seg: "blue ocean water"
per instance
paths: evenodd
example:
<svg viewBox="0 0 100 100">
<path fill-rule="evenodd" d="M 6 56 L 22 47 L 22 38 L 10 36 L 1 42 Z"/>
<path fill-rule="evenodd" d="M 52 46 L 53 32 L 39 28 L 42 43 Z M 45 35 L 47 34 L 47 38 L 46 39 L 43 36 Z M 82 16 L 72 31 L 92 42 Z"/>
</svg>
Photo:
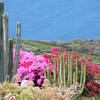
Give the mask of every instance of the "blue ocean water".
<svg viewBox="0 0 100 100">
<path fill-rule="evenodd" d="M 100 0 L 0 0 L 5 2 L 5 13 L 8 13 L 9 17 L 9 33 L 10 37 L 15 37 L 16 35 L 16 25 L 17 21 L 20 21 L 22 24 L 22 39 L 42 40 L 58 40 L 67 41 L 72 40 L 78 38 L 95 39 L 100 38 Z"/>
</svg>

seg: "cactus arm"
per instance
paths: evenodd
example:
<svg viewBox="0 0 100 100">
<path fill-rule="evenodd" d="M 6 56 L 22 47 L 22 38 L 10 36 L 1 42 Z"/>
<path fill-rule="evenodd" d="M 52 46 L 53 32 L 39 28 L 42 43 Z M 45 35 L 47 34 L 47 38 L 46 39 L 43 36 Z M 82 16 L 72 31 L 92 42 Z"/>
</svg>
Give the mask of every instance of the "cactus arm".
<svg viewBox="0 0 100 100">
<path fill-rule="evenodd" d="M 76 58 L 76 84 L 78 81 L 78 58 Z"/>
<path fill-rule="evenodd" d="M 69 57 L 70 57 L 68 52 L 68 77 L 67 87 L 71 86 L 70 85 L 70 58 Z"/>
<path fill-rule="evenodd" d="M 86 81 L 86 66 L 84 66 L 83 79 L 82 86 L 79 94 L 73 97 L 72 96 L 72 100 L 77 100 L 78 96 L 79 98 L 82 93 L 83 93 Z"/>
<path fill-rule="evenodd" d="M 52 84 L 51 74 L 50 67 L 50 62 L 48 60 L 48 68 L 47 73 L 47 77 Z"/>
<path fill-rule="evenodd" d="M 54 82 L 56 86 L 56 59 L 54 57 Z"/>
<path fill-rule="evenodd" d="M 46 66 L 44 64 L 44 78 L 46 79 L 47 78 L 46 75 Z"/>
<path fill-rule="evenodd" d="M 13 72 L 12 74 L 13 62 L 13 40 L 9 40 L 9 58 L 8 69 L 9 81 L 11 81 L 12 77 Z"/>
<path fill-rule="evenodd" d="M 3 29 L 2 20 L 2 16 L 4 13 L 4 2 L 0 2 L 0 82 L 4 81 L 4 69 L 3 65 L 4 67 L 3 56 Z"/>
<path fill-rule="evenodd" d="M 57 76 L 58 74 L 57 81 L 57 86 L 59 86 L 60 79 L 58 78 L 60 77 L 59 70 L 59 58 L 57 58 Z"/>
<path fill-rule="evenodd" d="M 73 83 L 73 58 L 74 57 L 70 56 L 70 87 Z"/>
<path fill-rule="evenodd" d="M 81 65 L 81 72 L 80 83 L 82 86 L 83 82 L 83 77 L 84 71 L 84 67 L 85 66 Z M 82 88 L 82 87 L 81 86 L 81 88 Z"/>
<path fill-rule="evenodd" d="M 82 84 L 83 82 L 82 87 L 81 94 L 83 91 L 85 86 L 86 80 L 86 66 L 84 66 L 84 70 L 83 77 L 83 81 Z"/>
<path fill-rule="evenodd" d="M 59 85 L 62 85 L 62 60 L 60 56 L 60 75 L 59 80 L 60 78 L 59 82 L 60 81 Z"/>
<path fill-rule="evenodd" d="M 67 64 L 64 64 L 64 87 L 66 87 L 66 74 L 67 76 L 66 72 L 68 72 L 66 70 Z"/>
<path fill-rule="evenodd" d="M 4 58 L 3 56 L 4 60 L 2 61 L 6 61 L 4 64 L 4 80 L 5 80 L 8 74 L 8 14 L 4 14 L 2 15 L 3 27 L 3 51 L 4 55 L 3 53 Z"/>
<path fill-rule="evenodd" d="M 21 23 L 19 21 L 17 24 L 17 39 L 16 44 L 15 55 L 14 66 L 14 70 L 13 74 L 15 75 L 17 72 L 18 65 L 19 61 L 19 57 L 20 47 L 20 42 L 21 30 Z"/>
<path fill-rule="evenodd" d="M 73 84 L 77 83 L 76 82 L 76 72 L 73 72 Z"/>
</svg>

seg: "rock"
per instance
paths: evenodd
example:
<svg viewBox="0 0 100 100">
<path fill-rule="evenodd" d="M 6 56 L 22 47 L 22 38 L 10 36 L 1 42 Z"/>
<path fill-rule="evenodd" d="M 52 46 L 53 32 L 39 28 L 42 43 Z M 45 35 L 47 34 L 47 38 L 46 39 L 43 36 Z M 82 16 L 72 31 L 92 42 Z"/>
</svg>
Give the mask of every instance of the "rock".
<svg viewBox="0 0 100 100">
<path fill-rule="evenodd" d="M 21 83 L 20 87 L 22 88 L 25 87 L 34 87 L 34 85 L 33 81 L 27 80 L 23 80 Z"/>
<path fill-rule="evenodd" d="M 51 85 L 48 79 L 45 79 L 42 85 L 43 88 L 46 88 L 51 86 Z"/>
<path fill-rule="evenodd" d="M 43 89 L 42 94 L 42 100 L 62 100 L 62 94 L 57 92 L 57 90 L 55 88 L 49 87 L 45 89 Z"/>
<path fill-rule="evenodd" d="M 21 44 L 21 48 L 25 51 L 31 52 L 31 51 L 35 52 L 33 51 L 39 51 L 41 50 L 37 48 L 27 44 Z M 16 46 L 16 44 L 14 44 L 14 49 Z"/>
<path fill-rule="evenodd" d="M 71 100 L 71 99 L 68 93 L 67 93 L 63 96 L 63 100 Z"/>
</svg>

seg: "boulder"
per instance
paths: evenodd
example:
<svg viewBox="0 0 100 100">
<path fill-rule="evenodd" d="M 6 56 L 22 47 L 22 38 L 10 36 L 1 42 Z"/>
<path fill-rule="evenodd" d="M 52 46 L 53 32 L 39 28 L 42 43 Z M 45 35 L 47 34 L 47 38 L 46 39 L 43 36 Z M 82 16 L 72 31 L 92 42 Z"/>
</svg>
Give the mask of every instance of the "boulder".
<svg viewBox="0 0 100 100">
<path fill-rule="evenodd" d="M 40 49 L 27 44 L 21 44 L 21 48 L 25 51 L 31 52 L 31 51 L 35 52 L 36 51 L 40 51 Z M 14 45 L 14 49 L 16 47 L 15 43 Z"/>
<path fill-rule="evenodd" d="M 34 85 L 33 81 L 27 80 L 23 80 L 21 83 L 20 87 L 22 88 L 25 87 L 25 88 L 30 87 L 34 87 Z"/>
</svg>

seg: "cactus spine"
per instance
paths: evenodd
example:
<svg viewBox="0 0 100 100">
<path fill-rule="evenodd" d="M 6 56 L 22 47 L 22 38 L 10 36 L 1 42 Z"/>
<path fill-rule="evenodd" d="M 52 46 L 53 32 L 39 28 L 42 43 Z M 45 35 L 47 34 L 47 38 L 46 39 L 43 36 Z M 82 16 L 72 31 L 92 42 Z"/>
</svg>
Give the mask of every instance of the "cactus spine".
<svg viewBox="0 0 100 100">
<path fill-rule="evenodd" d="M 14 67 L 14 74 L 13 72 L 14 76 L 17 72 L 18 65 L 19 61 L 19 57 L 20 47 L 20 43 L 21 39 L 20 41 L 21 33 L 21 23 L 19 22 L 17 22 L 17 36 L 16 45 L 15 52 L 16 50 L 15 54 Z"/>
</svg>

